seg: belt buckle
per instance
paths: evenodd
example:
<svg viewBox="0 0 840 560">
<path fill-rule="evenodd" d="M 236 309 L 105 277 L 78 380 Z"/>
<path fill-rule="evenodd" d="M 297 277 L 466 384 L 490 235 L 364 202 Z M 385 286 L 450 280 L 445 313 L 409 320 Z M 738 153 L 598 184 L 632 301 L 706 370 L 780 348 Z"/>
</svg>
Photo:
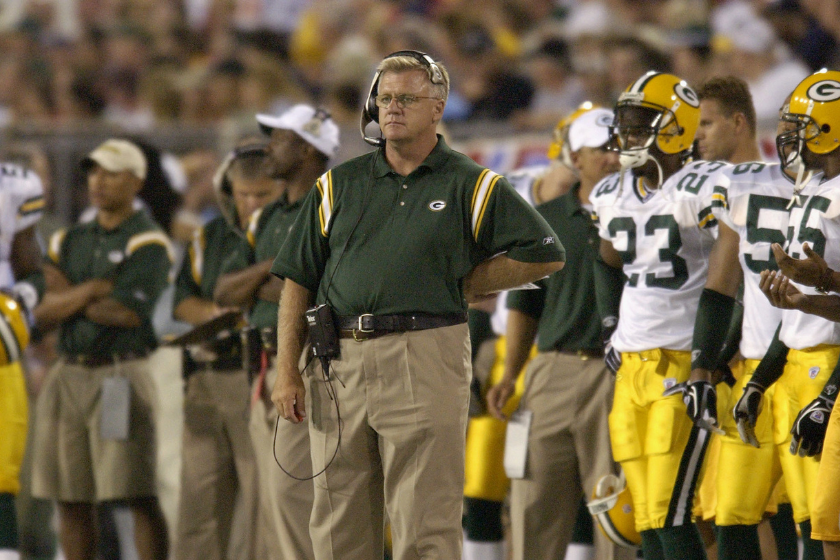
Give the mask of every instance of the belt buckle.
<svg viewBox="0 0 840 560">
<path fill-rule="evenodd" d="M 363 329 L 363 318 L 368 317 L 373 318 L 373 314 L 369 313 L 359 315 L 357 322 L 357 328 L 353 328 L 353 337 L 355 341 L 360 342 L 367 339 L 367 337 L 363 337 L 361 338 L 357 337 L 357 333 L 368 334 L 373 333 L 375 329 Z"/>
<path fill-rule="evenodd" d="M 584 350 L 577 350 L 577 354 L 578 358 L 582 361 L 587 361 L 591 359 L 591 356 L 587 354 Z"/>
</svg>

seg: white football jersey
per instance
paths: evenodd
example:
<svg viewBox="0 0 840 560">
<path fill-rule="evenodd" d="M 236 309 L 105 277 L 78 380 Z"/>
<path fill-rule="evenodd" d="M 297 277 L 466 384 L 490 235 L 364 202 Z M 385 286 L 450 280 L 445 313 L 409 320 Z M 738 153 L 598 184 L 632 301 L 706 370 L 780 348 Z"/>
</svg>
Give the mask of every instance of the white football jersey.
<svg viewBox="0 0 840 560">
<path fill-rule="evenodd" d="M 13 241 L 15 234 L 35 224 L 42 216 L 44 207 L 43 188 L 39 177 L 32 171 L 11 163 L 0 163 L 0 287 L 7 288 L 12 286 L 15 282 L 10 261 Z"/>
<path fill-rule="evenodd" d="M 535 191 L 543 177 L 550 167 L 547 165 L 534 165 L 517 169 L 504 176 L 520 196 L 522 196 L 531 207 L 536 206 L 535 195 Z M 499 294 L 496 304 L 496 308 L 491 317 L 491 325 L 494 332 L 498 335 L 504 335 L 506 331 L 506 325 L 508 313 L 506 306 L 507 291 L 504 291 Z"/>
<path fill-rule="evenodd" d="M 807 242 L 812 249 L 823 257 L 831 269 L 840 270 L 840 176 L 823 182 L 821 174 L 812 179 L 802 190 L 799 196 L 801 203 L 792 206 L 785 250 L 793 258 L 806 258 L 802 249 L 802 244 Z M 794 310 L 784 310 L 782 316 L 782 327 L 779 338 L 790 348 L 799 350 L 823 344 L 840 345 L 840 324 L 814 315 L 807 314 Z M 804 294 L 817 294 L 816 289 L 796 284 Z"/>
<path fill-rule="evenodd" d="M 712 208 L 716 217 L 740 235 L 739 258 L 744 276 L 744 313 L 740 351 L 745 358 L 759 360 L 764 356 L 782 317 L 782 310 L 772 306 L 759 288 L 760 274 L 763 270 L 778 270 L 770 245 L 774 243 L 784 245 L 788 230 L 790 212 L 787 208 L 793 192 L 793 182 L 785 176 L 778 163 L 749 162 L 736 165 L 724 171 L 719 177 L 713 196 Z"/>
<path fill-rule="evenodd" d="M 642 182 L 627 172 L 621 185 L 619 173 L 609 176 L 597 184 L 590 198 L 594 208 L 594 217 L 602 238 L 611 242 L 622 258 L 624 274 L 627 278 L 621 300 L 618 326 L 612 338 L 613 347 L 622 353 L 660 348 L 685 351 L 690 351 L 699 299 L 707 279 L 709 255 L 717 234 L 717 222 L 711 208 L 713 188 L 717 183 L 716 177 L 728 163 L 699 161 L 688 164 L 666 180 L 659 190 L 646 191 Z"/>
</svg>

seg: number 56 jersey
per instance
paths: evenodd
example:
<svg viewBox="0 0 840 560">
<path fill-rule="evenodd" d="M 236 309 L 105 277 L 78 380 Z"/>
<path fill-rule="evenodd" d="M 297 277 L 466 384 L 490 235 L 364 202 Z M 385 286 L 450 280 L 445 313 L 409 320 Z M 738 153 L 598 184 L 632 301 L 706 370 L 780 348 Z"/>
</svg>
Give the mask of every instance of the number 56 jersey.
<svg viewBox="0 0 840 560">
<path fill-rule="evenodd" d="M 744 277 L 744 314 L 740 352 L 745 358 L 759 360 L 764 356 L 782 317 L 782 311 L 772 306 L 759 288 L 760 275 L 763 270 L 778 270 L 771 248 L 772 243 L 784 245 L 789 223 L 788 205 L 793 192 L 793 182 L 786 177 L 777 163 L 748 162 L 736 165 L 726 170 L 720 176 L 713 195 L 712 207 L 716 218 L 739 234 L 739 258 Z"/>
<path fill-rule="evenodd" d="M 802 247 L 805 242 L 828 263 L 829 268 L 836 270 L 840 269 L 840 176 L 825 181 L 822 174 L 817 174 L 804 187 L 798 197 L 800 202 L 793 205 L 790 212 L 786 251 L 792 257 L 798 259 L 806 258 Z M 823 344 L 840 345 L 840 323 L 794 310 L 784 310 L 782 314 L 782 326 L 779 337 L 789 348 L 801 350 Z M 805 294 L 817 294 L 816 289 L 799 284 L 795 284 Z"/>
<path fill-rule="evenodd" d="M 621 300 L 618 326 L 612 338 L 613 347 L 620 352 L 635 352 L 659 348 L 684 351 L 690 351 L 699 299 L 707 278 L 709 255 L 717 235 L 717 221 L 711 209 L 713 191 L 722 170 L 728 167 L 727 163 L 699 161 L 688 164 L 667 179 L 658 190 L 646 191 L 642 181 L 627 173 L 608 176 L 596 185 L 590 198 L 594 208 L 593 216 L 601 238 L 610 241 L 622 260 L 626 281 Z"/>
</svg>

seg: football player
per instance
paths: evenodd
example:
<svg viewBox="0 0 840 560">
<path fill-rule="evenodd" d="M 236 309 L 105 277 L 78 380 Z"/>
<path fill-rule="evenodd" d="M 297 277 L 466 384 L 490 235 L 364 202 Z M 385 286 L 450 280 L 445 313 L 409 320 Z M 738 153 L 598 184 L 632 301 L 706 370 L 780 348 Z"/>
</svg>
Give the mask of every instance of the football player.
<svg viewBox="0 0 840 560">
<path fill-rule="evenodd" d="M 687 560 L 705 558 L 702 540 L 691 518 L 691 508 L 711 431 L 718 430 L 715 392 L 711 377 L 726 335 L 741 277 L 737 263 L 737 235 L 727 226 L 719 227 L 711 208 L 715 177 L 728 165 L 723 162 L 690 162 L 692 144 L 699 124 L 699 101 L 696 94 L 680 77 L 651 71 L 632 83 L 619 99 L 615 109 L 615 133 L 622 171 L 599 182 L 591 197 L 601 237 L 601 259 L 598 263 L 599 307 L 603 318 L 618 317 L 606 360 L 617 371 L 614 402 L 609 421 L 614 459 L 621 463 L 635 505 L 636 527 L 641 534 L 644 557 Z"/>
<path fill-rule="evenodd" d="M 759 281 L 761 271 L 777 269 L 769 245 L 784 240 L 788 225 L 788 204 L 792 191 L 792 182 L 777 164 L 768 164 L 758 161 L 760 157 L 755 138 L 755 115 L 749 90 L 741 79 L 730 77 L 712 79 L 700 89 L 702 131 L 705 119 L 711 123 L 702 134 L 700 153 L 738 164 L 721 175 L 713 195 L 712 213 L 739 235 L 739 256 L 744 279 L 744 311 L 740 344 L 732 349 L 739 349 L 742 359 L 733 368 L 735 384 L 728 399 L 720 401 L 722 411 L 732 410 L 772 340 L 775 327 L 781 319 L 781 311 L 772 307 L 760 292 Z M 757 526 L 762 518 L 780 473 L 779 459 L 775 452 L 772 409 L 768 404 L 758 417 L 753 446 L 743 442 L 738 436 L 737 427 L 729 414 L 720 413 L 724 435 L 714 440 L 719 446 L 718 461 L 707 469 L 700 492 L 710 482 L 716 489 L 710 512 L 704 511 L 704 517 L 710 513 L 718 527 L 717 540 L 720 558 L 761 558 Z M 770 390 L 767 395 L 769 404 L 774 398 L 784 399 L 783 393 Z"/>
<path fill-rule="evenodd" d="M 23 370 L 21 366 L 22 353 L 29 340 L 29 326 L 31 313 L 44 289 L 43 275 L 41 269 L 41 253 L 35 234 L 35 225 L 43 214 L 44 202 L 41 180 L 34 172 L 12 163 L 0 163 L 0 289 L 0 393 L 3 403 L 0 407 L 0 560 L 15 560 L 19 559 L 15 497 L 20 488 L 19 475 L 26 440 L 28 417 L 27 397 Z"/>
<path fill-rule="evenodd" d="M 840 483 L 835 475 L 840 467 L 840 428 L 837 414 L 832 414 L 840 375 L 836 368 L 840 351 L 840 308 L 837 297 L 820 295 L 838 290 L 834 270 L 840 269 L 840 155 L 840 72 L 823 69 L 803 80 L 794 90 L 787 110 L 781 118 L 790 126 L 776 137 L 781 164 L 796 171 L 797 177 L 785 253 L 781 245 L 775 243 L 773 250 L 781 270 L 789 280 L 771 272 L 763 272 L 761 286 L 772 302 L 783 309 L 783 318 L 777 338 L 788 347 L 787 363 L 778 382 L 789 392 L 789 418 L 794 419 L 786 443 L 791 453 L 784 453 L 783 465 L 790 464 L 799 468 L 793 472 L 800 476 L 802 495 L 796 502 L 792 491 L 791 498 L 806 541 L 806 558 L 840 559 Z M 742 398 L 743 406 L 735 409 L 737 419 L 741 410 L 745 425 L 751 426 L 751 418 L 761 402 L 760 394 L 778 374 L 777 367 L 759 380 L 753 388 L 755 396 L 748 395 L 749 383 Z M 821 549 L 810 539 L 824 541 Z M 798 261 L 803 254 L 807 259 Z"/>
</svg>

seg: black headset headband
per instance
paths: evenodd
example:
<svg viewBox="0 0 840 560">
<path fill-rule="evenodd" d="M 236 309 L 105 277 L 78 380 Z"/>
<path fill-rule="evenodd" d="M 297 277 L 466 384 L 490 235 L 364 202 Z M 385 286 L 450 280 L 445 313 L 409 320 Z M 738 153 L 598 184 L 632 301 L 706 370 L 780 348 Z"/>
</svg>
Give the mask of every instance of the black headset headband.
<svg viewBox="0 0 840 560">
<path fill-rule="evenodd" d="M 371 137 L 366 135 L 365 128 L 372 122 L 378 123 L 378 109 L 375 103 L 375 99 L 378 93 L 378 83 L 380 79 L 382 71 L 377 70 L 372 81 L 369 92 L 363 107 L 360 124 L 361 133 L 365 141 L 369 144 L 375 147 L 382 147 L 386 144 L 384 138 L 380 137 Z M 392 53 L 385 57 L 383 61 L 393 57 L 407 56 L 419 61 L 431 71 L 430 81 L 434 84 L 439 85 L 445 85 L 446 82 L 443 73 L 432 57 L 424 52 L 412 50 L 400 50 Z"/>
</svg>

